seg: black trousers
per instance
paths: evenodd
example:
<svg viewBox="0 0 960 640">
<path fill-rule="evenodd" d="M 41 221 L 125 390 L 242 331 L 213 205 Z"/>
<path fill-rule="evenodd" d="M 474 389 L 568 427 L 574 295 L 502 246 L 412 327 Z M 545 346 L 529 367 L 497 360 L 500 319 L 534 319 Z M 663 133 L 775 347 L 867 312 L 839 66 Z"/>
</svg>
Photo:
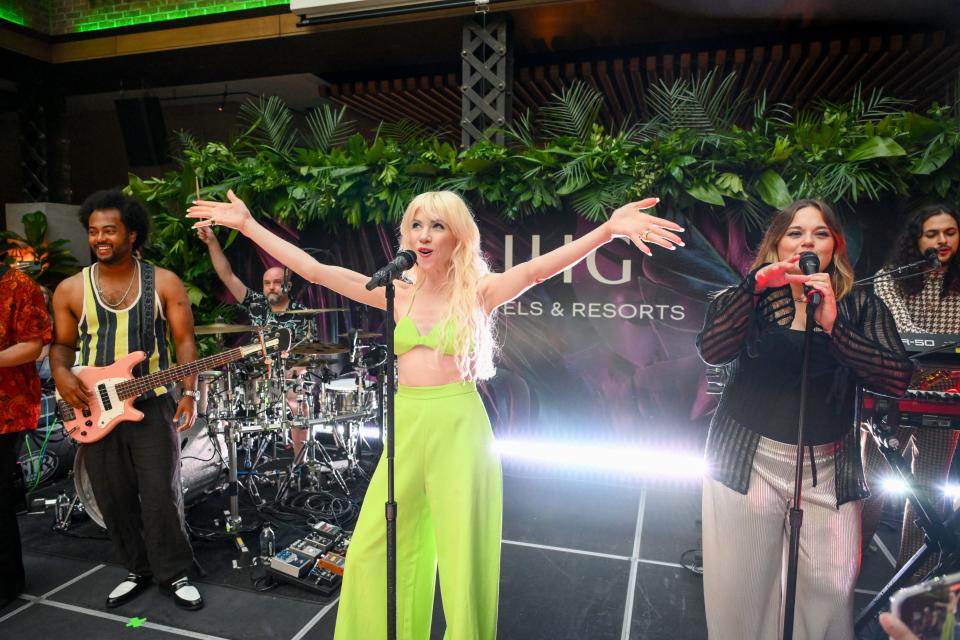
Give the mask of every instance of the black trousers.
<svg viewBox="0 0 960 640">
<path fill-rule="evenodd" d="M 0 602 L 14 597 L 24 589 L 25 574 L 22 559 L 21 543 L 17 520 L 17 507 L 22 503 L 24 490 L 21 473 L 17 463 L 17 447 L 23 435 L 23 431 L 5 434 L 0 434 Z"/>
<path fill-rule="evenodd" d="M 128 571 L 141 575 L 153 575 L 159 583 L 166 584 L 186 574 L 193 562 L 193 554 L 185 528 L 180 470 L 179 436 L 171 423 L 175 405 L 169 395 L 162 396 L 136 402 L 134 406 L 146 415 L 141 422 L 122 422 L 108 436 L 97 442 L 85 445 L 84 454 L 86 468 L 93 491 L 114 547 L 116 558 Z"/>
</svg>

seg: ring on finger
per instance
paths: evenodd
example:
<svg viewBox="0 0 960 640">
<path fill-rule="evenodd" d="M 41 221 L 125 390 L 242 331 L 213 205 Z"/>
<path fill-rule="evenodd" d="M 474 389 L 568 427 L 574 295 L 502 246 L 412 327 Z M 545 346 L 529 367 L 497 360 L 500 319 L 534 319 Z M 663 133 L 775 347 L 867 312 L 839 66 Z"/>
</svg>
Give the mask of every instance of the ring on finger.
<svg viewBox="0 0 960 640">
<path fill-rule="evenodd" d="M 652 230 L 648 229 L 642 234 L 641 235 L 641 240 L 643 241 L 647 241 L 651 231 Z"/>
</svg>

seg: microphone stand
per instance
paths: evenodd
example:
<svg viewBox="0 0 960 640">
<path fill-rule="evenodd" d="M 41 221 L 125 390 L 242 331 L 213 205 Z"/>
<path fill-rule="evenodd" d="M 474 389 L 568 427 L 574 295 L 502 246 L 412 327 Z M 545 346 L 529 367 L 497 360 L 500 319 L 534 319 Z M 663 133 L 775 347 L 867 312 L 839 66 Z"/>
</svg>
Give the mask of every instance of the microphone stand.
<svg viewBox="0 0 960 640">
<path fill-rule="evenodd" d="M 397 635 L 396 622 L 396 528 L 397 508 L 394 492 L 394 426 L 395 422 L 394 403 L 396 384 L 396 357 L 394 349 L 394 310 L 395 288 L 392 279 L 386 282 L 386 304 L 384 329 L 387 353 L 384 365 L 386 372 L 387 382 L 383 397 L 386 407 L 386 418 L 385 425 L 387 464 L 387 501 L 385 505 L 386 531 L 387 591 L 387 640 L 396 640 Z"/>
<path fill-rule="evenodd" d="M 808 297 L 808 302 L 801 371 L 800 402 L 798 421 L 796 461 L 793 503 L 789 511 L 790 537 L 782 639 L 793 640 L 800 536 L 803 518 L 803 511 L 801 507 L 804 455 L 804 437 L 808 388 L 808 372 L 816 306 Z"/>
<path fill-rule="evenodd" d="M 394 349 L 394 312 L 395 292 L 394 279 L 403 277 L 401 273 L 416 264 L 416 254 L 409 250 L 401 250 L 389 264 L 375 273 L 365 287 L 371 291 L 380 286 L 385 286 L 386 309 L 384 326 L 387 353 L 384 363 L 386 368 L 387 382 L 384 398 L 386 410 L 387 498 L 385 506 L 386 531 L 387 591 L 387 640 L 395 640 L 397 632 L 396 625 L 396 528 L 397 508 L 394 492 L 394 434 L 395 416 L 394 407 L 396 383 L 396 357 Z"/>
<path fill-rule="evenodd" d="M 896 279 L 902 279 L 919 276 L 936 271 L 939 267 L 933 267 L 929 261 L 925 259 L 887 270 L 882 270 L 875 274 L 854 282 L 854 286 L 859 286 L 872 283 L 880 279 L 888 277 L 897 276 L 902 273 L 924 266 L 929 267 L 926 269 L 902 278 L 893 278 Z"/>
</svg>

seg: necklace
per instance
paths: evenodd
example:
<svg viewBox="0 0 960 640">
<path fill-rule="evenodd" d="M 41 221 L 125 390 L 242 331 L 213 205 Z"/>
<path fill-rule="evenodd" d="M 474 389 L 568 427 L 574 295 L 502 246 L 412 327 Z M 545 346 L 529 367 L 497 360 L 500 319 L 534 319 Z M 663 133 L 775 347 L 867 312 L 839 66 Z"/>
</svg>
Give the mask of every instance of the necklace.
<svg viewBox="0 0 960 640">
<path fill-rule="evenodd" d="M 120 299 L 115 302 L 110 302 L 106 297 L 99 281 L 99 263 L 97 263 L 94 275 L 94 282 L 100 299 L 109 307 L 115 309 L 119 308 L 123 303 L 125 301 L 131 290 L 134 282 L 139 276 L 139 260 L 136 261 L 136 269 L 125 291 Z"/>
</svg>

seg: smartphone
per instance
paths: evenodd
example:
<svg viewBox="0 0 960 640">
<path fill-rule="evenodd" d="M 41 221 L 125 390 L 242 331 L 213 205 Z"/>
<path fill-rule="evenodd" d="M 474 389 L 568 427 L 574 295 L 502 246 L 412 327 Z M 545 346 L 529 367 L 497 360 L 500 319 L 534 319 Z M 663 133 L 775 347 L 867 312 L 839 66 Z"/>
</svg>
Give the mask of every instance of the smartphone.
<svg viewBox="0 0 960 640">
<path fill-rule="evenodd" d="M 960 613 L 957 606 L 960 599 L 960 572 L 948 575 L 940 576 L 916 585 L 900 589 L 890 598 L 891 614 L 901 620 L 920 640 L 951 640 L 960 639 Z"/>
</svg>

